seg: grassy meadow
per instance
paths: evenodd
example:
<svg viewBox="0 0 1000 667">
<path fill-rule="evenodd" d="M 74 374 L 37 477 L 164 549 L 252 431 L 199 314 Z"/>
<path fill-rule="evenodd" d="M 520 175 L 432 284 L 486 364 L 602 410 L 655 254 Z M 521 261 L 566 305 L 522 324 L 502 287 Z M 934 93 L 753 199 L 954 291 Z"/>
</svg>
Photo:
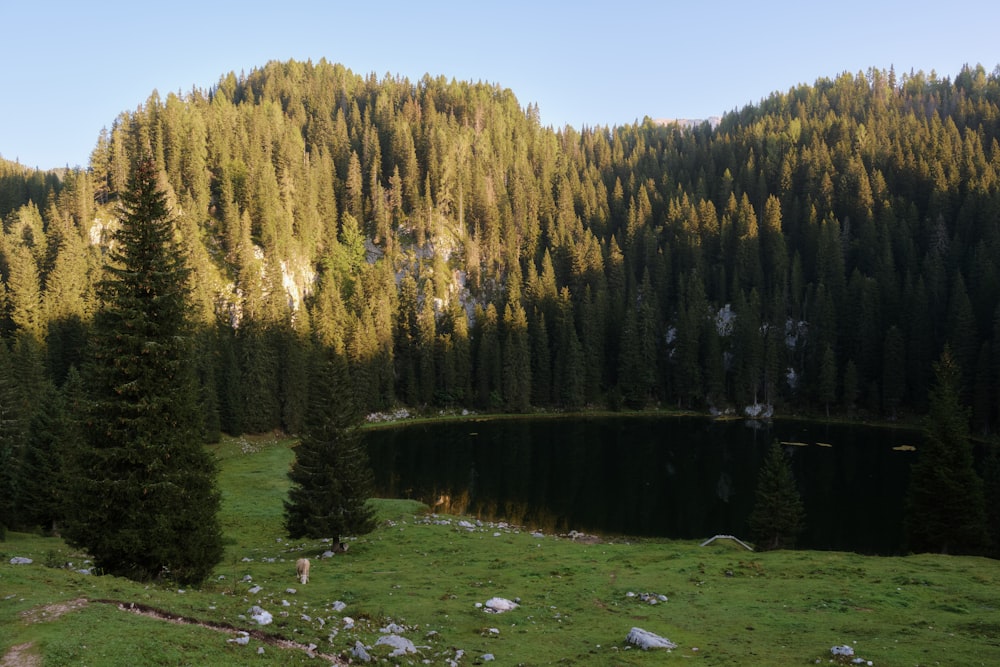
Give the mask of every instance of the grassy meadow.
<svg viewBox="0 0 1000 667">
<path fill-rule="evenodd" d="M 141 584 L 118 578 L 79 574 L 86 555 L 75 553 L 59 539 L 11 532 L 0 546 L 0 665 L 264 665 L 329 664 L 334 656 L 347 659 L 358 640 L 368 647 L 373 660 L 387 664 L 606 665 L 657 665 L 696 662 L 708 665 L 785 665 L 830 664 L 832 646 L 850 645 L 862 665 L 1000 665 L 1000 560 L 930 555 L 890 558 L 831 552 L 792 551 L 752 553 L 725 539 L 704 547 L 688 541 L 612 539 L 591 543 L 468 518 L 431 515 L 415 501 L 377 500 L 379 527 L 374 533 L 351 541 L 348 553 L 320 559 L 329 543 L 290 541 L 282 534 L 281 517 L 293 440 L 268 437 L 228 439 L 213 448 L 220 460 L 226 555 L 212 579 L 200 588 L 183 590 L 164 582 Z M 376 645 L 381 629 L 393 623 L 404 628 L 418 653 L 388 658 L 391 647 Z M 677 649 L 643 651 L 624 642 L 633 626 L 675 641 Z M 520 601 L 516 610 L 489 615 L 479 606 L 495 596 Z M 311 582 L 303 586 L 295 580 L 294 561 L 303 555 L 312 558 Z M 254 604 L 273 614 L 274 622 L 260 627 L 247 614 Z M 234 642 L 240 629 L 251 633 L 245 646 Z M 32 564 L 9 564 L 14 556 L 31 557 Z M 643 601 L 644 593 L 667 598 L 654 604 Z M 316 658 L 304 648 L 314 643 Z"/>
</svg>

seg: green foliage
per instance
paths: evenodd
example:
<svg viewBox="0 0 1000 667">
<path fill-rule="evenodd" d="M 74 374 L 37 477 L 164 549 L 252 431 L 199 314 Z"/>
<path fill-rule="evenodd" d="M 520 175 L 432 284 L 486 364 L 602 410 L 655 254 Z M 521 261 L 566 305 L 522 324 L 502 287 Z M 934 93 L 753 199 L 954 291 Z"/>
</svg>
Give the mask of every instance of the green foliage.
<svg viewBox="0 0 1000 667">
<path fill-rule="evenodd" d="M 176 230 L 197 280 L 190 311 L 199 326 L 223 327 L 199 368 L 206 419 L 228 432 L 297 430 L 304 411 L 301 368 L 309 353 L 304 327 L 336 342 L 353 371 L 357 395 L 368 410 L 388 407 L 398 398 L 413 406 L 520 410 L 600 404 L 742 407 L 759 400 L 796 410 L 907 418 L 926 409 L 932 363 L 948 341 L 963 372 L 961 403 L 976 405 L 976 428 L 991 433 L 1000 422 L 997 364 L 1000 354 L 993 312 L 1000 294 L 1000 237 L 994 231 L 1000 181 L 996 174 L 1000 76 L 967 66 L 955 79 L 871 70 L 777 93 L 711 124 L 688 128 L 647 122 L 610 128 L 548 129 L 505 88 L 437 78 L 364 77 L 336 64 L 288 61 L 225 77 L 211 90 L 151 97 L 99 136 L 90 169 L 48 175 L 0 160 L 2 337 L 28 332 L 44 342 L 55 384 L 81 359 L 100 275 L 99 256 L 109 248 L 111 207 L 126 194 L 130 163 L 148 150 L 162 165 L 164 191 L 178 216 Z M 728 308 L 738 314 L 726 332 L 709 335 L 704 316 Z M 530 362 L 526 371 L 519 308 L 524 312 Z M 789 367 L 800 381 L 795 389 L 781 380 Z M 409 278 L 422 298 L 411 299 Z M 504 323 L 509 304 L 514 330 Z"/>
<path fill-rule="evenodd" d="M 288 474 L 292 484 L 285 502 L 284 525 L 289 537 L 331 538 L 338 541 L 342 536 L 366 534 L 374 528 L 373 511 L 368 501 L 374 495 L 374 481 L 366 450 L 358 436 L 359 416 L 351 393 L 344 362 L 327 352 L 314 366 L 310 386 L 310 397 L 304 432 L 295 451 L 295 460 Z"/>
<path fill-rule="evenodd" d="M 90 552 L 99 570 L 141 580 L 168 575 L 181 582 L 198 582 L 206 578 L 223 554 L 218 520 L 219 494 L 215 487 L 216 463 L 203 448 L 195 365 L 187 316 L 189 271 L 174 238 L 174 230 L 154 162 L 147 158 L 136 163 L 127 191 L 121 193 L 121 217 L 104 279 L 98 286 L 102 305 L 95 316 L 89 358 L 84 375 L 88 401 L 82 415 L 86 442 L 72 453 L 69 515 L 64 532 L 69 542 Z"/>
<path fill-rule="evenodd" d="M 755 493 L 755 504 L 748 521 L 757 549 L 770 550 L 793 547 L 799 534 L 805 526 L 805 512 L 788 457 L 779 442 L 773 441 L 760 472 Z"/>
<path fill-rule="evenodd" d="M 916 552 L 964 553 L 979 554 L 987 548 L 989 538 L 985 510 L 982 480 L 975 471 L 969 431 L 969 410 L 960 405 L 961 371 L 947 346 L 935 366 L 935 383 L 931 390 L 929 412 L 925 420 L 925 444 L 920 448 L 918 461 L 913 465 L 908 489 L 906 523 L 909 547 Z"/>
</svg>

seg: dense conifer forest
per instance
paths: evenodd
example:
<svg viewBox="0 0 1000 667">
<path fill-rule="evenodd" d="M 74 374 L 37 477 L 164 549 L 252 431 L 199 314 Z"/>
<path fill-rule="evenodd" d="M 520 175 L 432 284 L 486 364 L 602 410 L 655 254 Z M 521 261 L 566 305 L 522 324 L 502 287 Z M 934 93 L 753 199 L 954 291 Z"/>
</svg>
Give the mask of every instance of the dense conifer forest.
<svg viewBox="0 0 1000 667">
<path fill-rule="evenodd" d="M 873 69 L 797 87 L 695 127 L 645 122 L 617 127 L 542 127 L 537 109 L 499 86 L 434 78 L 362 77 L 336 64 L 288 61 L 222 77 L 213 89 L 151 96 L 133 111 L 124 112 L 97 138 L 88 169 L 41 172 L 0 160 L 0 304 L 0 423 L 6 460 L 35 461 L 29 452 L 59 439 L 61 413 L 73 403 L 94 313 L 95 295 L 132 161 L 148 152 L 153 157 L 191 270 L 190 316 L 199 328 L 197 362 L 203 437 L 273 430 L 300 433 L 309 402 L 311 361 L 320 349 L 338 354 L 349 370 L 354 398 L 367 413 L 396 407 L 511 411 L 662 406 L 740 413 L 747 407 L 889 419 L 926 412 L 934 362 L 947 344 L 960 371 L 961 400 L 970 410 L 974 433 L 993 433 L 1000 417 L 1000 68 L 966 67 L 953 78 Z M 25 485 L 8 472 L 0 484 Z"/>
</svg>

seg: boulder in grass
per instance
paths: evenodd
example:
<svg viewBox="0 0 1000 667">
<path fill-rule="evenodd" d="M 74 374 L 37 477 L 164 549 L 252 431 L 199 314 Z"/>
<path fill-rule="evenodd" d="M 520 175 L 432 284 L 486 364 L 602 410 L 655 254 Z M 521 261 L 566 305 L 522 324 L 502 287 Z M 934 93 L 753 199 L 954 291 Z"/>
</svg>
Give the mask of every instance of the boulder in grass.
<svg viewBox="0 0 1000 667">
<path fill-rule="evenodd" d="M 371 661 L 371 657 L 362 641 L 357 641 L 354 647 L 351 651 L 352 656 L 356 659 L 366 663 Z"/>
<path fill-rule="evenodd" d="M 273 620 L 272 614 L 255 605 L 248 610 L 248 612 L 254 621 L 261 625 L 265 625 L 270 624 Z"/>
<path fill-rule="evenodd" d="M 377 645 L 387 645 L 394 649 L 389 655 L 389 657 L 399 657 L 409 653 L 416 653 L 416 648 L 412 641 L 404 637 L 392 634 L 382 636 L 374 643 Z"/>
<path fill-rule="evenodd" d="M 30 558 L 17 556 L 10 559 L 9 563 L 13 565 L 26 564 L 32 564 L 33 560 Z"/>
<path fill-rule="evenodd" d="M 504 598 L 494 597 L 485 602 L 485 611 L 492 613 L 501 613 L 512 610 L 519 606 L 516 602 Z"/>
<path fill-rule="evenodd" d="M 660 636 L 648 631 L 634 626 L 629 632 L 626 638 L 626 642 L 636 646 L 645 650 L 656 648 L 674 649 L 678 645 L 668 639 Z"/>
</svg>

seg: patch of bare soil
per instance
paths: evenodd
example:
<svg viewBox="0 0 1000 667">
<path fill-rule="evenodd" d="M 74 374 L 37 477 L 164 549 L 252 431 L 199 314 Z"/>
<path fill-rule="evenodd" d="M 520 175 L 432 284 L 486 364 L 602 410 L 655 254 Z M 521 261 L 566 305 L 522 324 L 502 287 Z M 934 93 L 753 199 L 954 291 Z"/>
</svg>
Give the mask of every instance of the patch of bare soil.
<svg viewBox="0 0 1000 667">
<path fill-rule="evenodd" d="M 22 617 L 27 624 L 54 620 L 67 613 L 78 610 L 86 606 L 88 602 L 86 598 L 78 598 L 78 599 L 66 602 L 57 603 L 36 607 L 27 611 L 23 612 Z"/>
<path fill-rule="evenodd" d="M 0 659 L 0 667 L 37 667 L 42 664 L 39 656 L 31 651 L 35 645 L 31 642 L 12 646 Z"/>
<path fill-rule="evenodd" d="M 28 624 L 51 621 L 56 619 L 67 613 L 78 610 L 86 606 L 89 602 L 84 598 L 79 598 L 71 601 L 56 603 L 36 607 L 22 613 L 22 619 Z M 0 659 L 0 667 L 36 667 L 42 664 L 41 657 L 33 651 L 34 647 L 33 641 L 12 646 Z"/>
</svg>

